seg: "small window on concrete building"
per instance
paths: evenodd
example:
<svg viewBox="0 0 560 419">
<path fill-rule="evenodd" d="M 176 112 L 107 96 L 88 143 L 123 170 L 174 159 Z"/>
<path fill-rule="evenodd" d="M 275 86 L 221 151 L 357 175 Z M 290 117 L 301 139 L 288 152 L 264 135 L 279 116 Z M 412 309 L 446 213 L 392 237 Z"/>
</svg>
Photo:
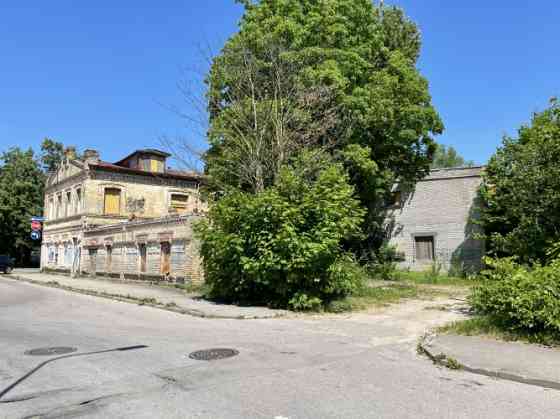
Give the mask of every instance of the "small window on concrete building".
<svg viewBox="0 0 560 419">
<path fill-rule="evenodd" d="M 421 261 L 433 261 L 435 256 L 434 237 L 432 236 L 415 236 L 415 252 L 416 260 Z"/>
<path fill-rule="evenodd" d="M 183 214 L 187 213 L 189 196 L 187 195 L 176 194 L 172 194 L 171 197 L 171 209 L 175 212 L 180 213 L 178 214 Z"/>
<path fill-rule="evenodd" d="M 104 207 L 104 215 L 120 215 L 120 209 L 121 193 L 120 189 L 116 188 L 105 188 Z"/>
</svg>

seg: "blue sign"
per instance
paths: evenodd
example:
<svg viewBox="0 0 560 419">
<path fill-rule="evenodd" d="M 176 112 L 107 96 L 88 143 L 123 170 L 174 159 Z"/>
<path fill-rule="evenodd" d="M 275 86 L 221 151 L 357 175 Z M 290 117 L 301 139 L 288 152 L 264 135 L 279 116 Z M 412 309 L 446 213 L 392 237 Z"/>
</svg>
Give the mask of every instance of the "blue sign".
<svg viewBox="0 0 560 419">
<path fill-rule="evenodd" d="M 41 235 L 40 231 L 32 231 L 31 235 L 31 239 L 34 240 L 39 240 L 41 239 Z"/>
<path fill-rule="evenodd" d="M 45 221 L 44 217 L 32 217 L 31 220 L 32 221 L 44 222 Z"/>
</svg>

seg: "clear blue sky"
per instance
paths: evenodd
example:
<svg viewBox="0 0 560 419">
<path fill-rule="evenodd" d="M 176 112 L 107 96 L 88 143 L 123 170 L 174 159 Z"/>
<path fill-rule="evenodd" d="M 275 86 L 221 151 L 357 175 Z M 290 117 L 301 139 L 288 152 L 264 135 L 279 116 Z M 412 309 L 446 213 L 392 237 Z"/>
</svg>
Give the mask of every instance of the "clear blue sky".
<svg viewBox="0 0 560 419">
<path fill-rule="evenodd" d="M 235 29 L 242 10 L 233 0 L 184 1 L 176 0 L 157 1 L 135 0 L 80 2 L 68 0 L 35 1 L 2 3 L 0 10 L 0 151 L 16 145 L 37 148 L 43 138 L 48 136 L 80 148 L 97 148 L 105 160 L 115 161 L 133 149 L 143 147 L 158 147 L 160 135 L 191 135 L 180 119 L 161 105 L 183 105 L 175 84 L 186 76 L 191 79 L 191 69 L 204 70 L 203 51 L 217 50 Z M 467 158 L 484 163 L 499 144 L 504 133 L 513 134 L 519 125 L 528 121 L 532 112 L 543 109 L 551 96 L 560 96 L 560 31 L 560 6 L 557 0 L 491 0 L 452 1 L 446 0 L 386 0 L 402 7 L 421 29 L 423 36 L 423 48 L 419 69 L 429 79 L 434 102 L 445 122 L 447 132 L 438 139 L 443 143 L 453 145 Z"/>
</svg>

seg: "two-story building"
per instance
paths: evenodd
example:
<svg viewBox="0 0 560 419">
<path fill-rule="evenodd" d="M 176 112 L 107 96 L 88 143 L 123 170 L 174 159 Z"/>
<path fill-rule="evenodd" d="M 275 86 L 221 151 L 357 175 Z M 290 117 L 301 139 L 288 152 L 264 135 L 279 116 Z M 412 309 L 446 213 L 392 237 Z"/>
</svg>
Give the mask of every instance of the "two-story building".
<svg viewBox="0 0 560 419">
<path fill-rule="evenodd" d="M 101 161 L 98 151 L 86 150 L 82 158 L 78 160 L 74 149 L 68 148 L 64 160 L 48 178 L 45 193 L 45 216 L 41 260 L 41 268 L 46 271 L 66 272 L 76 274 L 103 275 L 122 278 L 152 278 L 171 277 L 179 279 L 198 280 L 202 276 L 195 242 L 192 237 L 192 224 L 204 210 L 204 204 L 200 199 L 199 190 L 201 178 L 198 174 L 168 169 L 166 163 L 169 154 L 154 149 L 138 150 L 118 162 L 112 163 Z"/>
</svg>

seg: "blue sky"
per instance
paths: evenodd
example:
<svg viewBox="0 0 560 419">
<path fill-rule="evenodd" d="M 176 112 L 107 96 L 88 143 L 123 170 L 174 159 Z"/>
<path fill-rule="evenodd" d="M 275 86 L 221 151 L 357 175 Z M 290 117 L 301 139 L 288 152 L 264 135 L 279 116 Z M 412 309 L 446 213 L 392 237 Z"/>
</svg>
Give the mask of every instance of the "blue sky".
<svg viewBox="0 0 560 419">
<path fill-rule="evenodd" d="M 204 68 L 207 51 L 217 52 L 227 37 L 235 31 L 242 9 L 232 0 L 185 1 L 173 0 L 159 1 L 135 0 L 82 2 L 66 0 L 3 2 L 0 11 L 0 151 L 14 146 L 37 148 L 45 136 L 83 148 L 97 148 L 105 160 L 115 161 L 135 148 L 160 146 L 161 135 L 197 137 L 183 121 L 163 106 L 180 106 L 190 113 L 177 90 L 177 81 L 195 79 Z M 423 49 L 419 69 L 429 80 L 433 100 L 446 125 L 446 132 L 438 141 L 454 146 L 467 158 L 483 164 L 499 144 L 504 133 L 514 134 L 518 126 L 529 121 L 531 113 L 547 106 L 550 96 L 560 96 L 559 70 L 560 64 L 558 23 L 560 19 L 560 6 L 557 1 L 502 0 L 461 2 L 445 0 L 386 0 L 402 7 L 419 26 L 423 35 Z"/>
</svg>

